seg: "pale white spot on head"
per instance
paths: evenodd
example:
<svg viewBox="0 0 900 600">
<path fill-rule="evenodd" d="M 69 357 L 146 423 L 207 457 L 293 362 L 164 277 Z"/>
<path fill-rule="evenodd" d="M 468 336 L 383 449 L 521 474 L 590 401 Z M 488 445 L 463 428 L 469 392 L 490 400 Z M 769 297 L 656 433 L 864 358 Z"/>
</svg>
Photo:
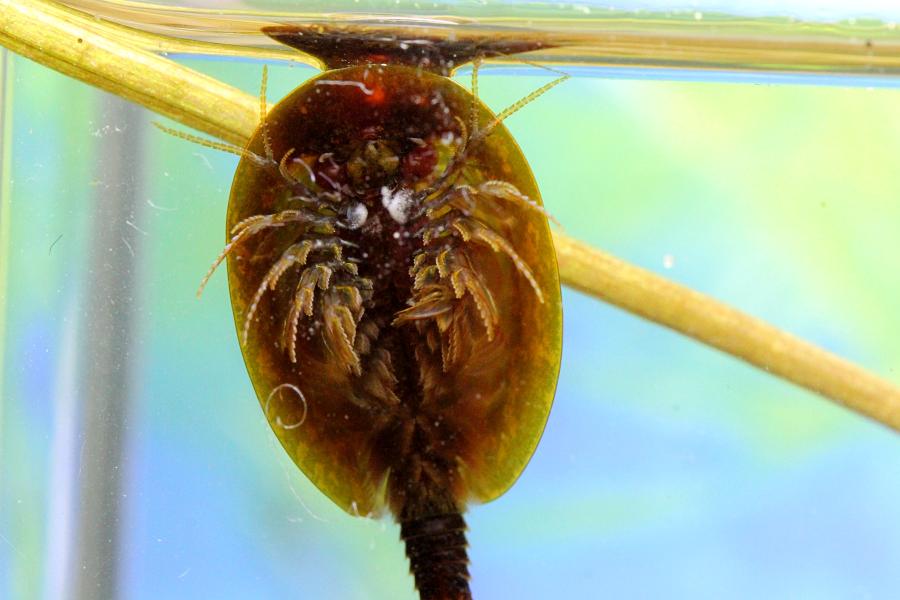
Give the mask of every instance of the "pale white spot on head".
<svg viewBox="0 0 900 600">
<path fill-rule="evenodd" d="M 386 186 L 381 188 L 382 204 L 388 212 L 392 219 L 398 223 L 402 224 L 406 223 L 409 218 L 414 200 L 412 191 L 407 189 L 401 188 L 397 190 L 392 190 Z"/>
<path fill-rule="evenodd" d="M 349 229 L 357 229 L 363 225 L 367 219 L 368 215 L 368 208 L 362 203 L 356 203 L 348 206 L 346 217 L 346 224 Z"/>
</svg>

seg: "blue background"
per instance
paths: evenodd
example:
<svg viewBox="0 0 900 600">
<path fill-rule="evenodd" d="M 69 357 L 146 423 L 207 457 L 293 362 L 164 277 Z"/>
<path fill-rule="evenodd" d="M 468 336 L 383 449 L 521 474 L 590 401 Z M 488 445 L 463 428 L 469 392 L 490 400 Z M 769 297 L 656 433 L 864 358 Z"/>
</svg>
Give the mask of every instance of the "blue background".
<svg viewBox="0 0 900 600">
<path fill-rule="evenodd" d="M 557 398 L 542 443 L 522 478 L 503 498 L 468 512 L 474 590 L 477 598 L 886 598 L 900 595 L 900 437 L 876 424 L 684 338 L 567 289 L 564 357 Z M 565 83 L 508 120 L 530 160 L 548 207 L 568 233 L 754 314 L 900 383 L 900 115 L 897 91 L 888 89 L 603 80 L 581 76 Z M 195 287 L 222 245 L 224 210 L 236 158 L 178 140 L 149 127 L 155 116 L 145 113 L 140 143 L 144 145 L 142 208 L 133 218 L 140 229 L 134 386 L 123 469 L 121 587 L 125 598 L 414 598 L 395 524 L 346 516 L 312 487 L 283 453 L 263 418 L 246 376 L 232 324 L 224 273 L 217 274 L 200 301 Z M 95 169 L 95 150 L 113 137 L 133 134 L 107 127 L 99 111 L 100 93 L 17 57 L 15 66 L 11 237 L 3 251 L 9 262 L 3 347 L 0 506 L 0 597 L 48 598 L 67 538 L 61 524 L 72 504 L 60 482 L 78 475 L 78 430 L 72 443 L 72 364 L 79 351 L 77 324 L 85 305 L 92 188 L 109 184 Z M 481 96 L 499 110 L 548 80 L 546 75 L 501 76 L 484 73 Z M 259 64 L 191 60 L 192 65 L 254 93 L 261 77 Z M 313 71 L 283 66 L 271 68 L 270 98 L 283 95 Z"/>
</svg>

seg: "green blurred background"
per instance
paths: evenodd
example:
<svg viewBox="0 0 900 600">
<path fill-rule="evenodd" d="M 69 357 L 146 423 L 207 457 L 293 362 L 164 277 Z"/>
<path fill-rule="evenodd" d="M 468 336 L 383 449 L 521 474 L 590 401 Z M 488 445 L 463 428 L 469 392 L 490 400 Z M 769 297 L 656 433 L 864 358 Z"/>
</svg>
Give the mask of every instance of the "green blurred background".
<svg viewBox="0 0 900 600">
<path fill-rule="evenodd" d="M 84 470 L 85 435 L 79 379 L 91 363 L 88 313 L 105 310 L 91 288 L 104 263 L 126 257 L 129 278 L 122 295 L 131 305 L 121 422 L 122 455 L 113 466 L 121 475 L 117 517 L 118 590 L 124 598 L 413 598 L 412 585 L 395 524 L 349 517 L 337 510 L 298 473 L 269 430 L 246 377 L 230 315 L 224 272 L 216 275 L 200 301 L 193 296 L 200 279 L 222 246 L 224 214 L 235 158 L 173 138 L 149 126 L 153 114 L 123 109 L 102 94 L 20 58 L 12 58 L 11 194 L 4 208 L 12 228 L 1 253 L 8 266 L 0 386 L 0 598 L 69 598 L 79 534 L 74 511 Z M 900 438 L 883 428 L 712 350 L 568 290 L 565 296 L 565 351 L 558 394 L 542 444 L 518 484 L 500 500 L 469 511 L 473 588 L 479 598 L 884 598 L 900 596 Z M 767 320 L 900 383 L 900 97 L 895 89 L 732 83 L 612 80 L 579 75 L 507 121 L 533 167 L 547 206 L 568 233 Z M 541 72 L 507 75 L 485 71 L 480 90 L 488 105 L 499 110 L 548 80 Z M 255 94 L 261 67 L 251 62 L 191 60 L 186 63 Z M 308 68 L 272 66 L 269 96 L 276 99 L 313 73 Z M 138 157 L 111 174 L 97 157 L 124 144 Z M 128 214 L 107 214 L 96 198 L 122 191 L 134 197 Z M 101 221 L 113 234 L 105 254 L 91 246 Z"/>
</svg>

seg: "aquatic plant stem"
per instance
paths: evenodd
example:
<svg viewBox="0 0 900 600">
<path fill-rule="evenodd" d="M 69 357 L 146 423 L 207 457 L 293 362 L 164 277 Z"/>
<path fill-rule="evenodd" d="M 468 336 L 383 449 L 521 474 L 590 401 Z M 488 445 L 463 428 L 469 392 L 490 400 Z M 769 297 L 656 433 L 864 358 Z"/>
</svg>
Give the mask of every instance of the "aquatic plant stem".
<svg viewBox="0 0 900 600">
<path fill-rule="evenodd" d="M 247 130 L 252 131 L 258 119 L 258 101 L 239 90 L 138 47 L 118 40 L 126 36 L 127 28 L 112 25 L 51 2 L 40 0 L 0 0 L 0 45 L 58 71 L 146 107 L 153 111 L 230 143 L 241 145 L 247 138 Z"/>
<path fill-rule="evenodd" d="M 564 235 L 555 234 L 562 283 L 672 329 L 848 407 L 900 432 L 900 388 L 853 364 L 711 298 L 622 261 Z M 125 28 L 91 20 L 45 0 L 0 0 L 0 43 L 40 63 L 138 103 L 154 111 L 227 142 L 243 147 L 258 123 L 258 98 L 119 40 Z M 114 28 L 117 38 L 107 37 Z"/>
<path fill-rule="evenodd" d="M 616 258 L 557 232 L 554 237 L 558 255 L 561 279 L 568 286 L 674 330 L 743 360 L 759 368 L 821 395 L 895 429 L 900 431 L 900 389 L 860 367 L 756 318 L 741 312 L 710 297 Z"/>
</svg>

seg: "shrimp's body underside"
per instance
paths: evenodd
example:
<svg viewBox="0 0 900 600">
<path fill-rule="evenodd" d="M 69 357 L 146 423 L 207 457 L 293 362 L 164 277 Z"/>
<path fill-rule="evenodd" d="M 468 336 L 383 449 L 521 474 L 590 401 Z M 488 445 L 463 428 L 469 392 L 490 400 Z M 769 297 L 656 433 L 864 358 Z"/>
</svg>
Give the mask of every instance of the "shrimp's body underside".
<svg viewBox="0 0 900 600">
<path fill-rule="evenodd" d="M 235 174 L 227 216 L 227 265 L 232 306 L 247 368 L 267 418 L 287 453 L 318 488 L 348 512 L 367 515 L 388 507 L 400 524 L 416 584 L 423 598 L 469 598 L 466 547 L 462 514 L 468 501 L 491 501 L 509 488 L 524 468 L 539 441 L 552 401 L 560 362 L 561 306 L 555 253 L 536 185 L 523 155 L 503 124 L 465 89 L 443 76 L 412 67 L 366 64 L 328 71 L 304 84 L 275 106 L 250 142 Z"/>
</svg>

